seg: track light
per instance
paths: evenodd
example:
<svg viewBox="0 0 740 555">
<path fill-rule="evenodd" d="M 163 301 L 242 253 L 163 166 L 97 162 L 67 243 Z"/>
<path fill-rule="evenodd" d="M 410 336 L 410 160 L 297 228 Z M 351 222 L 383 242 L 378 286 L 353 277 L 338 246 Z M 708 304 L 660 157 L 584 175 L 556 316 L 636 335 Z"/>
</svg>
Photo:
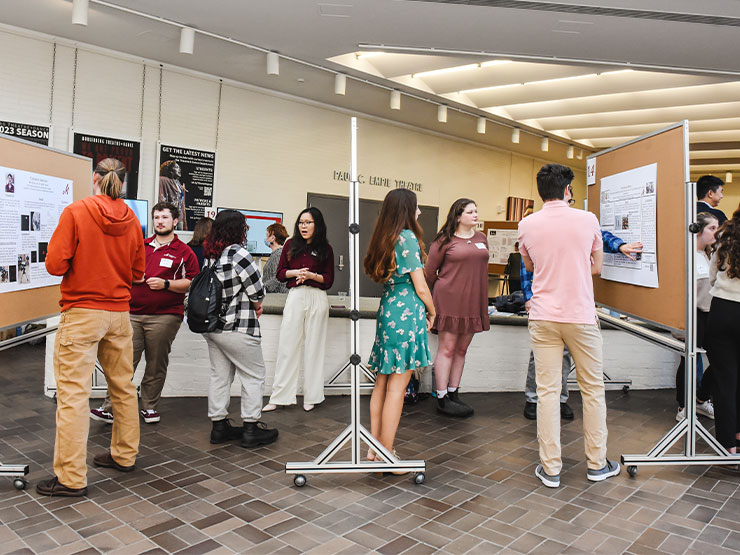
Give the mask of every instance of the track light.
<svg viewBox="0 0 740 555">
<path fill-rule="evenodd" d="M 335 75 L 334 92 L 337 95 L 345 95 L 346 89 L 346 75 L 340 73 Z"/>
<path fill-rule="evenodd" d="M 438 106 L 438 111 L 437 118 L 440 123 L 446 123 L 447 121 L 447 106 L 443 105 L 439 105 L 441 106 Z"/>
<path fill-rule="evenodd" d="M 726 172 L 725 179 L 725 183 L 732 183 L 732 177 L 733 177 L 731 172 Z"/>
<path fill-rule="evenodd" d="M 479 117 L 477 120 L 477 133 L 480 134 L 485 134 L 486 132 L 486 119 L 483 117 Z"/>
<path fill-rule="evenodd" d="M 520 130 L 517 128 L 513 128 L 512 131 L 511 138 L 511 142 L 517 144 L 520 142 Z"/>
<path fill-rule="evenodd" d="M 577 153 L 577 157 L 580 161 L 583 157 L 583 149 L 579 148 Z"/>
<path fill-rule="evenodd" d="M 194 52 L 194 43 L 195 33 L 194 29 L 187 27 L 183 27 L 181 30 L 179 52 L 183 54 L 188 54 L 192 55 Z"/>
<path fill-rule="evenodd" d="M 548 137 L 543 137 L 541 141 L 541 151 L 546 152 L 550 151 L 549 150 L 549 141 Z"/>
<path fill-rule="evenodd" d="M 401 110 L 401 95 L 400 91 L 396 90 L 392 90 L 390 94 L 390 108 L 393 110 Z"/>
<path fill-rule="evenodd" d="M 72 13 L 72 23 L 77 25 L 88 26 L 88 16 L 89 0 L 73 0 Z"/>
<path fill-rule="evenodd" d="M 267 52 L 267 75 L 279 75 L 279 57 L 278 53 L 274 52 Z"/>
<path fill-rule="evenodd" d="M 566 155 L 568 159 L 573 159 L 574 157 L 574 147 L 571 145 L 569 145 L 566 152 Z"/>
</svg>

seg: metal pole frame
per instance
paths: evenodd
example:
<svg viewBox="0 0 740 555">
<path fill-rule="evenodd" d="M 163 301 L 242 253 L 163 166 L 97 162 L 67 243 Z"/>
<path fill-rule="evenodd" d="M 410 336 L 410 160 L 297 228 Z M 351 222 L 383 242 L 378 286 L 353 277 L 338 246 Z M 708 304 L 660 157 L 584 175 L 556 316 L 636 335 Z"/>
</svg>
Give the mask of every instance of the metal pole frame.
<svg viewBox="0 0 740 555">
<path fill-rule="evenodd" d="M 685 236 L 686 260 L 686 337 L 682 355 L 685 359 L 686 418 L 676 424 L 646 455 L 622 455 L 621 460 L 631 477 L 637 473 L 637 465 L 737 465 L 738 457 L 730 454 L 706 429 L 698 420 L 696 413 L 696 398 L 697 356 L 701 354 L 696 345 L 696 237 L 688 225 L 696 220 L 696 185 L 690 179 L 688 160 L 688 120 L 683 120 L 684 146 L 684 182 L 686 231 Z M 696 454 L 697 435 L 710 447 L 714 454 Z M 685 438 L 683 454 L 666 454 L 682 437 Z M 648 334 L 642 334 L 632 331 L 645 339 L 651 340 Z M 668 346 L 663 342 L 652 341 L 662 346 Z"/>
<path fill-rule="evenodd" d="M 424 482 L 425 460 L 401 460 L 388 450 L 361 425 L 360 404 L 360 391 L 363 385 L 372 387 L 372 384 L 362 384 L 360 380 L 361 373 L 374 381 L 374 377 L 370 370 L 363 365 L 359 353 L 359 254 L 359 186 L 357 176 L 357 117 L 351 117 L 351 160 L 349 194 L 349 216 L 350 300 L 350 347 L 351 353 L 348 363 L 331 379 L 330 384 L 348 367 L 351 371 L 351 380 L 349 385 L 351 392 L 351 422 L 322 453 L 311 462 L 287 462 L 285 468 L 286 474 L 294 474 L 294 484 L 299 487 L 306 484 L 305 474 L 340 473 L 394 472 L 415 472 L 414 482 L 420 484 Z M 368 461 L 363 459 L 361 454 L 362 442 L 371 448 L 382 461 Z M 351 447 L 351 459 L 347 461 L 331 461 L 348 442 Z M 341 385 L 333 387 L 347 387 Z"/>
</svg>

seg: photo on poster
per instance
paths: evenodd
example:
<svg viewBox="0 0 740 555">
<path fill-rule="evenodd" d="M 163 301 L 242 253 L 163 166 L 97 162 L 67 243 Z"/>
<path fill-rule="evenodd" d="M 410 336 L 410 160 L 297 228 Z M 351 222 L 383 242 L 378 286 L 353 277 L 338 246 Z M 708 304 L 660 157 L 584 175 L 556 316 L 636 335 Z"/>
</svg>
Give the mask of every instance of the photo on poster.
<svg viewBox="0 0 740 555">
<path fill-rule="evenodd" d="M 9 283 L 9 270 L 8 266 L 0 266 L 0 283 Z"/>
<path fill-rule="evenodd" d="M 20 217 L 21 221 L 20 220 L 21 231 L 29 231 L 30 229 L 30 216 L 26 214 L 22 214 Z"/>
<path fill-rule="evenodd" d="M 159 202 L 169 202 L 178 208 L 180 215 L 177 230 L 193 230 L 196 222 L 205 215 L 205 208 L 212 206 L 213 192 L 215 177 L 215 152 L 192 149 L 168 145 L 159 144 L 159 185 L 157 198 Z"/>
<path fill-rule="evenodd" d="M 30 283 L 30 258 L 28 254 L 18 254 L 18 261 L 17 265 L 18 269 L 19 283 L 23 284 Z"/>
<path fill-rule="evenodd" d="M 48 243 L 46 242 L 42 242 L 38 243 L 38 261 L 41 262 L 45 262 L 48 249 Z"/>
<path fill-rule="evenodd" d="M 31 262 L 32 264 L 37 263 L 37 258 L 38 254 L 37 251 L 31 251 Z"/>
<path fill-rule="evenodd" d="M 15 283 L 17 280 L 17 267 L 14 265 L 12 265 L 8 267 L 9 280 L 7 280 L 11 283 Z"/>
<path fill-rule="evenodd" d="M 50 126 L 42 126 L 23 123 L 6 121 L 0 121 L 0 134 L 18 138 L 45 146 L 49 146 L 50 130 Z"/>
<path fill-rule="evenodd" d="M 108 158 L 115 158 L 122 162 L 127 171 L 122 194 L 123 198 L 136 198 L 138 191 L 138 183 L 140 159 L 140 142 L 136 141 L 74 132 L 73 141 L 73 152 L 93 159 L 93 168 L 102 160 Z"/>
<path fill-rule="evenodd" d="M 41 213 L 37 211 L 32 211 L 30 214 L 30 231 L 41 231 Z"/>
<path fill-rule="evenodd" d="M 7 173 L 5 177 L 5 192 L 8 193 L 15 193 L 15 175 L 11 173 Z"/>
</svg>

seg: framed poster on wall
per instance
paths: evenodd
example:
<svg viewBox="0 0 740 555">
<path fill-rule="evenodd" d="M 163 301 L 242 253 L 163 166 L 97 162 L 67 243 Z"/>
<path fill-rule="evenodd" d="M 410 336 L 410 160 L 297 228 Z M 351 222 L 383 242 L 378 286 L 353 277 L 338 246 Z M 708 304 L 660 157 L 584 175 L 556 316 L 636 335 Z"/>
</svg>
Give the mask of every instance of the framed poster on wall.
<svg viewBox="0 0 740 555">
<path fill-rule="evenodd" d="M 108 158 L 114 158 L 120 160 L 126 168 L 127 172 L 124 182 L 123 197 L 133 199 L 137 198 L 138 190 L 138 181 L 140 165 L 140 144 L 139 140 L 110 137 L 77 132 L 74 129 L 70 130 L 71 136 L 72 152 L 93 159 L 93 169 L 101 160 Z"/>
</svg>

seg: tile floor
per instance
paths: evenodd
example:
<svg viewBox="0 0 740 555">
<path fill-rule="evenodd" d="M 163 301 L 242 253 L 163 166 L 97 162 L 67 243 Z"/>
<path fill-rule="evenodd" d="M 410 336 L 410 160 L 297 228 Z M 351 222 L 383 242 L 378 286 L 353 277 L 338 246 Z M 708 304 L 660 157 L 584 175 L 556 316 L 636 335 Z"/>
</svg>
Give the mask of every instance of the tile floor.
<svg viewBox="0 0 740 555">
<path fill-rule="evenodd" d="M 409 476 L 337 475 L 310 476 L 306 487 L 296 488 L 284 473 L 284 462 L 313 459 L 348 423 L 349 398 L 331 398 L 309 415 L 297 407 L 265 415 L 265 421 L 281 430 L 277 444 L 250 451 L 234 445 L 210 446 L 205 398 L 168 398 L 161 402 L 162 423 L 142 426 L 142 446 L 135 473 L 128 474 L 92 467 L 92 456 L 106 448 L 111 430 L 106 424 L 91 422 L 89 446 L 89 497 L 77 499 L 39 497 L 34 484 L 51 473 L 55 403 L 42 395 L 43 347 L 22 346 L 0 353 L 0 462 L 31 464 L 31 487 L 17 492 L 9 479 L 0 480 L 0 553 L 346 553 L 556 553 L 740 553 L 740 471 L 721 467 L 641 467 L 635 479 L 625 474 L 597 485 L 586 481 L 580 416 L 562 427 L 564 466 L 561 489 L 547 489 L 532 475 L 537 459 L 536 424 L 523 418 L 521 393 L 470 394 L 465 397 L 476 409 L 475 417 L 459 422 L 435 414 L 432 398 L 404 410 L 397 450 L 409 458 L 426 458 L 427 482 L 415 486 Z M 673 390 L 608 392 L 609 455 L 616 460 L 622 453 L 644 453 L 671 427 L 675 413 Z M 570 403 L 578 414 L 581 399 L 575 392 Z"/>
</svg>

